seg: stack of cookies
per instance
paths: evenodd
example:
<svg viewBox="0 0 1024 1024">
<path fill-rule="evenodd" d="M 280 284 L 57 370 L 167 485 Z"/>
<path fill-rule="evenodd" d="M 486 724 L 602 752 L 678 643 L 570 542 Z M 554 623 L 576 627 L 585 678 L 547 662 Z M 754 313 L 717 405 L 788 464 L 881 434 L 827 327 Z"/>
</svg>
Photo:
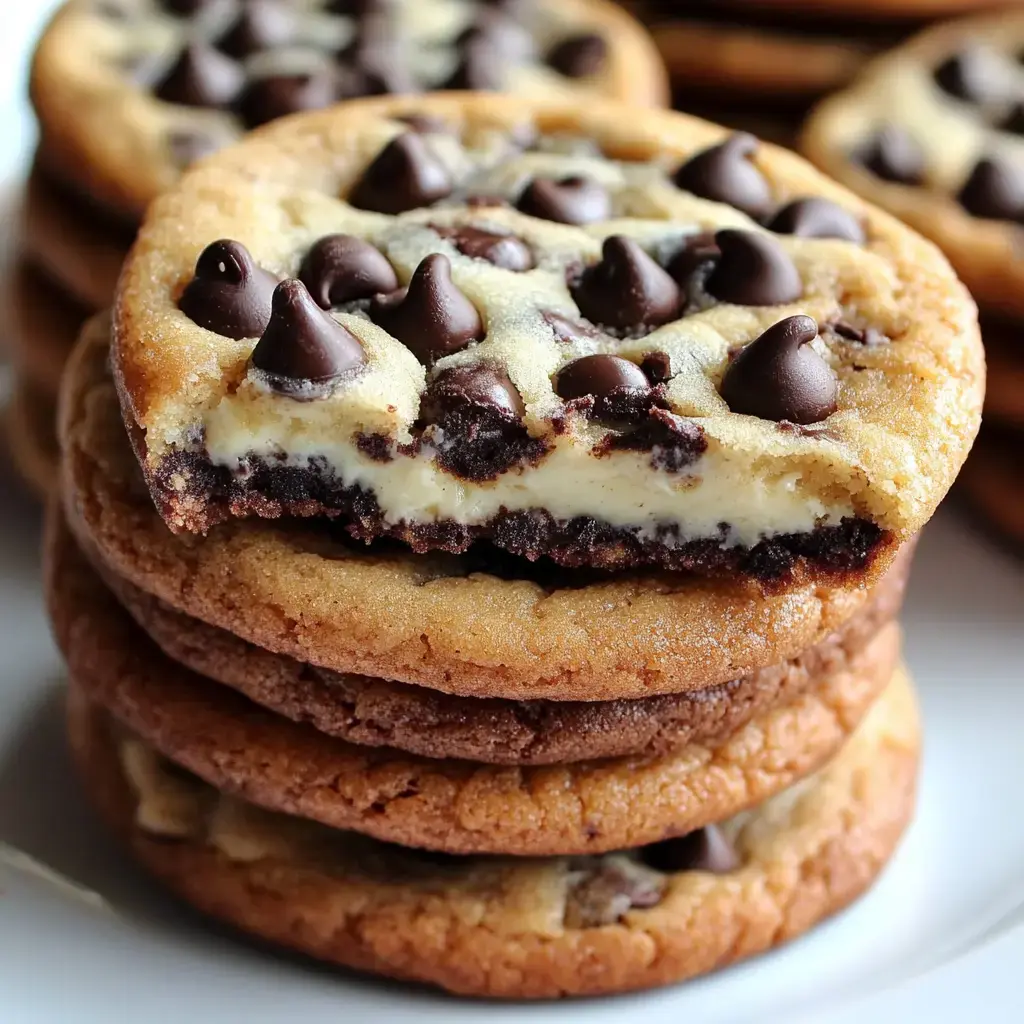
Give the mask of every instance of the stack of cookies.
<svg viewBox="0 0 1024 1024">
<path fill-rule="evenodd" d="M 672 78 L 677 107 L 792 146 L 809 104 L 848 84 L 871 58 L 894 46 L 932 18 L 946 16 L 980 6 L 977 0 L 672 0 L 634 0 L 633 9 L 650 27 Z M 990 8 L 999 0 L 979 0 Z"/>
<path fill-rule="evenodd" d="M 806 153 L 826 170 L 868 198 L 889 209 L 940 245 L 978 302 L 990 372 L 983 433 L 964 474 L 961 490 L 974 507 L 1007 538 L 1024 542 L 1024 358 L 1019 341 L 1024 327 L 1024 258 L 1021 245 L 1024 206 L 1024 12 L 977 17 L 937 26 L 871 65 L 850 89 L 824 102 L 806 124 L 802 144 Z"/>
<path fill-rule="evenodd" d="M 61 7 L 41 38 L 32 66 L 31 95 L 40 126 L 40 145 L 25 193 L 20 235 L 21 259 L 6 285 L 11 341 L 20 373 L 19 391 L 11 411 L 13 451 L 26 476 L 43 492 L 56 474 L 52 408 L 60 371 L 85 317 L 110 305 L 120 269 L 146 205 L 190 164 L 251 128 L 292 112 L 327 106 L 346 97 L 432 89 L 506 89 L 531 95 L 606 96 L 643 105 L 660 104 L 667 99 L 664 72 L 656 51 L 640 25 L 608 0 L 527 0 L 498 4 L 481 0 L 70 0 Z"/>
<path fill-rule="evenodd" d="M 472 94 L 361 101 L 279 122 L 207 160 L 152 205 L 120 281 L 113 317 L 92 320 L 69 364 L 61 399 L 62 508 L 53 508 L 47 538 L 47 592 L 57 635 L 70 667 L 70 738 L 88 793 L 136 858 L 184 900 L 243 931 L 333 962 L 477 996 L 538 997 L 615 992 L 677 981 L 759 952 L 800 934 L 862 893 L 883 869 L 912 813 L 919 744 L 916 702 L 899 658 L 898 612 L 914 539 L 955 477 L 978 428 L 984 372 L 974 307 L 937 249 L 784 152 L 676 113 Z"/>
</svg>

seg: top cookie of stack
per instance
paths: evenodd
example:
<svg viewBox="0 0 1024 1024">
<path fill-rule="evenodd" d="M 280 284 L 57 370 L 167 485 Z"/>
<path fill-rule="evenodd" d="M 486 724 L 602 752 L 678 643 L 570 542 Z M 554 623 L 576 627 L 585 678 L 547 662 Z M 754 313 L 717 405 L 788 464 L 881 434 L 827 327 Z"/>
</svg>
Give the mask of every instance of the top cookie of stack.
<svg viewBox="0 0 1024 1024">
<path fill-rule="evenodd" d="M 955 476 L 977 429 L 983 372 L 972 303 L 933 247 L 782 152 L 679 115 L 469 96 L 365 101 L 269 127 L 205 163 L 154 205 L 123 275 L 115 321 L 114 364 L 125 415 L 157 505 L 173 530 L 204 530 L 230 516 L 330 515 L 359 538 L 399 537 L 417 550 L 461 551 L 480 538 L 520 555 L 593 568 L 669 567 L 771 582 L 875 576 L 929 517 Z"/>
</svg>

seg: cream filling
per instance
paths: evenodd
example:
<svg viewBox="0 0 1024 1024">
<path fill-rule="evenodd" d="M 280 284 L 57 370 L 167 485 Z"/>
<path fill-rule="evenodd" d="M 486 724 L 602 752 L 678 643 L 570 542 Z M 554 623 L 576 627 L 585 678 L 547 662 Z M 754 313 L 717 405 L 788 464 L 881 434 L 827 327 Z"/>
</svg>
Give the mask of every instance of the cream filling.
<svg viewBox="0 0 1024 1024">
<path fill-rule="evenodd" d="M 775 534 L 808 532 L 821 525 L 836 525 L 844 517 L 856 514 L 849 494 L 828 498 L 819 493 L 800 470 L 788 465 L 774 473 L 761 467 L 756 471 L 741 454 L 713 445 L 695 463 L 678 474 L 652 468 L 648 453 L 628 451 L 597 457 L 590 453 L 590 442 L 568 435 L 557 439 L 556 446 L 537 466 L 509 470 L 493 481 L 471 482 L 458 479 L 440 469 L 428 445 L 415 456 L 397 455 L 386 464 L 369 459 L 347 440 L 333 439 L 318 431 L 303 430 L 301 421 L 262 423 L 254 417 L 240 415 L 235 404 L 227 401 L 209 413 L 205 422 L 206 446 L 211 462 L 243 475 L 246 456 L 263 457 L 273 464 L 302 467 L 311 461 L 324 462 L 346 486 L 358 486 L 373 494 L 388 525 L 450 521 L 469 526 L 484 525 L 500 513 L 543 509 L 559 521 L 587 515 L 616 527 L 635 530 L 641 538 L 654 538 L 659 527 L 676 527 L 679 543 L 723 536 L 725 545 L 749 547 Z"/>
</svg>

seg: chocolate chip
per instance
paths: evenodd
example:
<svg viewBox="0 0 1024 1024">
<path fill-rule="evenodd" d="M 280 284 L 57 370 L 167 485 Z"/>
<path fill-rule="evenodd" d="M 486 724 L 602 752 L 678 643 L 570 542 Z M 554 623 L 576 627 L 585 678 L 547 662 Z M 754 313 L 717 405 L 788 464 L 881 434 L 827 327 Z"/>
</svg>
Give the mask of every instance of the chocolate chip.
<svg viewBox="0 0 1024 1024">
<path fill-rule="evenodd" d="M 807 424 L 821 421 L 835 411 L 838 387 L 836 377 L 826 362 L 809 344 L 818 334 L 814 319 L 804 315 L 795 315 L 776 323 L 739 352 L 728 367 L 722 381 L 720 392 L 731 411 L 770 420 Z"/>
<path fill-rule="evenodd" d="M 681 305 L 681 293 L 673 278 L 633 240 L 623 235 L 613 235 L 605 239 L 602 249 L 602 260 L 584 271 L 572 294 L 582 313 L 593 322 L 622 330 L 656 327 L 678 317 Z"/>
<path fill-rule="evenodd" d="M 594 449 L 594 454 L 600 456 L 615 451 L 644 451 L 650 453 L 649 463 L 652 469 L 677 474 L 697 462 L 707 449 L 707 441 L 703 428 L 698 424 L 657 406 L 651 406 L 639 426 L 625 433 L 609 436 Z"/>
<path fill-rule="evenodd" d="M 783 249 L 771 237 L 758 233 L 733 229 L 716 232 L 715 240 L 722 253 L 706 282 L 707 293 L 722 301 L 741 305 L 758 306 L 779 305 L 798 300 L 803 293 L 803 285 L 797 268 Z"/>
<path fill-rule="evenodd" d="M 354 207 L 394 215 L 419 207 L 428 206 L 450 194 L 454 185 L 446 168 L 432 154 L 419 135 L 413 132 L 407 132 L 398 136 L 385 146 L 367 168 L 347 199 Z"/>
<path fill-rule="evenodd" d="M 605 65 L 608 54 L 608 46 L 606 40 L 598 34 L 588 33 L 567 38 L 555 45 L 547 56 L 547 64 L 567 77 L 574 78 L 588 77 L 599 73 Z"/>
<path fill-rule="evenodd" d="M 321 308 L 326 309 L 353 301 L 396 290 L 399 286 L 397 275 L 386 257 L 373 245 L 352 235 L 336 234 L 320 238 L 304 256 L 298 277 Z"/>
<path fill-rule="evenodd" d="M 517 207 L 520 211 L 534 217 L 567 224 L 586 224 L 608 219 L 611 213 L 610 198 L 605 188 L 592 180 L 577 176 L 571 176 L 562 179 L 536 178 L 525 188 L 518 200 Z"/>
<path fill-rule="evenodd" d="M 365 354 L 359 339 L 332 317 L 317 306 L 303 284 L 296 280 L 285 280 L 278 285 L 273 294 L 271 318 L 250 357 L 251 366 L 266 374 L 273 389 L 294 397 L 311 398 L 318 396 L 309 386 L 329 384 L 365 364 Z"/>
<path fill-rule="evenodd" d="M 702 232 L 686 239 L 685 243 L 671 259 L 666 268 L 671 277 L 679 284 L 685 295 L 685 304 L 688 309 L 699 310 L 714 305 L 717 301 L 706 292 L 706 283 L 721 254 L 712 232 Z"/>
<path fill-rule="evenodd" d="M 565 400 L 594 398 L 593 415 L 598 419 L 635 422 L 644 416 L 650 407 L 652 398 L 650 385 L 642 370 L 635 364 L 618 356 L 603 354 L 595 354 L 576 359 L 568 364 L 559 372 L 555 382 L 555 392 Z"/>
<path fill-rule="evenodd" d="M 737 852 L 719 827 L 710 825 L 681 837 L 671 839 L 642 848 L 640 855 L 643 863 L 658 871 L 669 874 L 688 871 L 702 871 L 717 874 L 726 874 L 738 869 L 741 863 Z"/>
<path fill-rule="evenodd" d="M 963 208 L 976 217 L 999 220 L 1024 220 L 1024 166 L 1010 162 L 1007 157 L 982 157 L 975 165 L 958 195 L 958 199 Z"/>
<path fill-rule="evenodd" d="M 772 203 L 771 191 L 768 182 L 749 158 L 756 152 L 759 143 L 755 137 L 746 133 L 736 133 L 722 143 L 698 153 L 677 170 L 673 179 L 676 186 L 699 197 L 730 205 L 757 219 L 764 217 L 770 210 Z"/>
<path fill-rule="evenodd" d="M 772 218 L 767 227 L 774 232 L 808 238 L 836 238 L 862 244 L 867 240 L 862 222 L 850 212 L 830 200 L 819 197 L 808 197 L 793 201 L 785 206 Z"/>
<path fill-rule="evenodd" d="M 996 126 L 1001 130 L 1013 134 L 1020 135 L 1024 135 L 1024 103 L 1016 103 L 1009 112 Z"/>
<path fill-rule="evenodd" d="M 594 867 L 582 873 L 570 890 L 565 909 L 564 925 L 571 929 L 607 926 L 617 922 L 633 908 L 645 909 L 656 905 L 662 900 L 665 881 L 642 865 L 623 858 L 601 858 Z"/>
<path fill-rule="evenodd" d="M 456 227 L 434 227 L 439 234 L 447 239 L 463 254 L 472 258 L 484 260 L 502 269 L 517 272 L 527 271 L 535 267 L 535 261 L 530 247 L 518 236 L 485 230 L 471 225 L 464 225 Z"/>
<path fill-rule="evenodd" d="M 451 279 L 451 263 L 443 254 L 431 254 L 419 264 L 407 288 L 374 300 L 369 311 L 371 319 L 408 347 L 421 362 L 428 365 L 438 358 L 464 348 L 473 341 L 483 338 L 485 331 L 479 312 L 473 304 L 457 287 Z"/>
<path fill-rule="evenodd" d="M 545 320 L 552 328 L 556 341 L 565 344 L 572 344 L 582 339 L 593 339 L 601 337 L 601 332 L 591 325 L 578 322 L 553 311 L 547 311 L 542 314 Z"/>
<path fill-rule="evenodd" d="M 313 72 L 264 76 L 251 81 L 238 101 L 238 111 L 243 121 L 250 129 L 299 111 L 321 109 L 334 103 L 338 96 L 338 80 L 332 68 L 323 68 Z"/>
<path fill-rule="evenodd" d="M 484 37 L 470 40 L 463 46 L 461 58 L 451 76 L 442 83 L 442 88 L 453 90 L 497 91 L 501 89 L 506 78 L 505 57 L 489 38 Z"/>
<path fill-rule="evenodd" d="M 880 331 L 873 327 L 859 327 L 844 321 L 837 321 L 827 326 L 843 340 L 868 347 L 872 347 L 886 343 L 889 339 Z"/>
<path fill-rule="evenodd" d="M 207 246 L 197 260 L 194 277 L 186 287 L 178 303 L 179 308 L 199 326 L 226 337 L 240 339 L 260 336 L 269 321 L 271 314 L 271 298 L 278 282 L 274 276 L 257 266 L 245 246 L 233 240 L 219 240 Z"/>
<path fill-rule="evenodd" d="M 168 134 L 167 143 L 172 158 L 176 166 L 183 169 L 220 148 L 220 142 L 211 136 L 199 130 L 191 129 L 174 129 Z"/>
<path fill-rule="evenodd" d="M 952 96 L 973 104 L 985 104 L 998 101 L 1006 96 L 1008 83 L 997 55 L 985 46 L 973 45 L 947 58 L 934 70 L 934 78 L 939 87 Z"/>
<path fill-rule="evenodd" d="M 671 358 L 667 353 L 654 351 L 645 354 L 640 365 L 642 371 L 651 383 L 655 385 L 665 383 L 671 379 Z"/>
<path fill-rule="evenodd" d="M 400 35 L 396 32 L 393 18 L 377 13 L 362 17 L 355 40 L 340 56 L 343 63 L 347 63 L 340 76 L 342 80 L 341 95 L 346 98 L 371 95 L 391 95 L 411 93 L 418 91 Z"/>
<path fill-rule="evenodd" d="M 292 11 L 277 0 L 245 0 L 237 16 L 217 43 L 218 48 L 232 57 L 243 59 L 259 51 L 285 45 L 294 37 L 295 25 Z"/>
<path fill-rule="evenodd" d="M 192 43 L 185 48 L 170 69 L 154 88 L 154 95 L 163 101 L 187 106 L 214 108 L 228 106 L 240 92 L 244 83 L 244 73 L 242 67 L 232 59 L 212 48 L 201 43 Z"/>
<path fill-rule="evenodd" d="M 908 132 L 896 125 L 885 125 L 878 131 L 857 156 L 864 167 L 883 180 L 908 185 L 919 185 L 924 181 L 925 161 L 923 150 Z"/>
<path fill-rule="evenodd" d="M 439 423 L 457 412 L 485 413 L 487 417 L 495 417 L 507 423 L 519 422 L 526 411 L 520 395 L 505 372 L 499 368 L 485 363 L 451 367 L 441 371 L 431 383 L 421 403 L 421 418 L 430 423 Z"/>
</svg>

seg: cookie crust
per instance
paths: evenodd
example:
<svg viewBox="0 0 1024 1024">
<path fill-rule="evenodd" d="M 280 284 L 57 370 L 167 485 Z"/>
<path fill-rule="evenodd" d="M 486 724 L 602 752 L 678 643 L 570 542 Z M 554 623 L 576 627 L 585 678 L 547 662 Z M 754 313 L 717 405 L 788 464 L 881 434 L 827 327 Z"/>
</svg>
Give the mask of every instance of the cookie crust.
<svg viewBox="0 0 1024 1024">
<path fill-rule="evenodd" d="M 78 565 L 48 563 L 46 573 L 50 614 L 74 684 L 166 757 L 215 786 L 264 807 L 399 844 L 453 853 L 480 853 L 531 856 L 595 853 L 638 846 L 692 831 L 762 802 L 817 769 L 845 742 L 888 683 L 898 656 L 899 630 L 887 626 L 850 666 L 786 707 L 767 711 L 718 744 L 691 744 L 661 759 L 626 758 L 561 766 L 514 768 L 420 758 L 386 749 L 357 747 L 260 710 L 234 691 L 192 673 L 167 658 L 135 624 L 80 557 Z"/>
<path fill-rule="evenodd" d="M 793 939 L 851 902 L 873 882 L 891 856 L 913 812 L 919 745 L 917 710 L 908 683 L 901 675 L 885 704 L 878 706 L 837 759 L 801 787 L 725 826 L 744 855 L 744 867 L 723 877 L 696 872 L 670 875 L 665 897 L 654 909 L 631 911 L 616 924 L 584 929 L 566 927 L 563 921 L 567 865 L 561 860 L 507 862 L 467 867 L 474 881 L 458 882 L 463 869 L 431 870 L 417 863 L 415 880 L 368 878 L 342 852 L 328 870 L 277 840 L 266 853 L 250 845 L 249 860 L 234 859 L 204 839 L 155 837 L 135 823 L 138 798 L 125 779 L 105 716 L 72 689 L 69 711 L 70 743 L 90 797 L 142 865 L 185 901 L 247 933 L 334 963 L 406 980 L 425 982 L 465 995 L 524 999 L 606 994 L 667 984 L 706 973 Z M 262 832 L 276 839 L 284 828 L 271 822 Z"/>
</svg>

